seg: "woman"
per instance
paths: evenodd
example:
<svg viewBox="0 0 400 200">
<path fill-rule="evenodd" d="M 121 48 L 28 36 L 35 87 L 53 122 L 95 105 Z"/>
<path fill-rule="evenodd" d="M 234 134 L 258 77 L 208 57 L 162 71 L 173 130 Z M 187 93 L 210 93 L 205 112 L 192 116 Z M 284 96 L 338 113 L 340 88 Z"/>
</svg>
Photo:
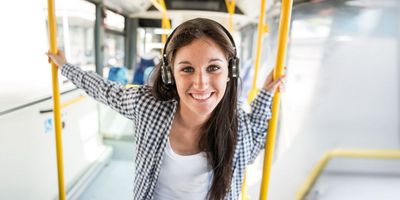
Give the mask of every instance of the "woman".
<svg viewBox="0 0 400 200">
<path fill-rule="evenodd" d="M 236 51 L 233 39 L 228 32 L 218 23 L 208 19 L 198 18 L 185 22 L 176 28 L 169 38 L 165 46 L 163 60 L 156 68 L 153 86 L 143 86 L 127 89 L 123 86 L 103 79 L 93 72 L 85 72 L 68 63 L 62 53 L 57 55 L 48 53 L 49 58 L 60 67 L 62 74 L 97 100 L 108 105 L 126 117 L 133 120 L 135 125 L 136 151 L 136 171 L 134 185 L 134 199 L 238 199 L 246 166 L 253 161 L 264 147 L 268 120 L 271 116 L 270 108 L 273 94 L 277 87 L 281 84 L 283 77 L 273 82 L 270 74 L 262 90 L 252 104 L 252 113 L 246 113 L 237 106 L 237 64 Z"/>
</svg>

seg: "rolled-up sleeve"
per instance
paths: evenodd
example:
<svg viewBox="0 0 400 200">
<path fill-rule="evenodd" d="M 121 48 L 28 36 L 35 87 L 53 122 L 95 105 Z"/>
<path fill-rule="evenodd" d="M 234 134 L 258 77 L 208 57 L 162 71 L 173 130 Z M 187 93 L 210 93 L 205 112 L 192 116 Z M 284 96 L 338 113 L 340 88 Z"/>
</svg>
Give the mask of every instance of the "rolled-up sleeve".
<svg viewBox="0 0 400 200">
<path fill-rule="evenodd" d="M 246 114 L 250 122 L 248 130 L 250 131 L 249 135 L 251 136 L 250 141 L 251 139 L 250 150 L 250 163 L 253 162 L 259 153 L 265 146 L 266 137 L 267 135 L 268 121 L 272 116 L 271 108 L 272 104 L 272 100 L 273 94 L 264 89 L 260 91 L 260 92 L 256 98 L 251 104 L 251 112 Z"/>
<path fill-rule="evenodd" d="M 61 68 L 61 74 L 63 75 L 79 88 L 84 90 L 88 95 L 101 102 L 109 106 L 124 116 L 130 119 L 134 119 L 135 107 L 137 104 L 138 99 L 141 94 L 141 87 L 133 87 L 127 88 L 123 85 L 105 79 L 94 72 L 84 71 L 78 67 L 68 63 Z"/>
</svg>

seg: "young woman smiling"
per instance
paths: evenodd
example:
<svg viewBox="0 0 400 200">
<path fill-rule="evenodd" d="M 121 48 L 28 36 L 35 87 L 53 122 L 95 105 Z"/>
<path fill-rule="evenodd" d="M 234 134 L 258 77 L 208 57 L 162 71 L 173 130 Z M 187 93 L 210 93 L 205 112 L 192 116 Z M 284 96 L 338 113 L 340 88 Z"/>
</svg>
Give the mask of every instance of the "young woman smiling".
<svg viewBox="0 0 400 200">
<path fill-rule="evenodd" d="M 273 82 L 270 74 L 261 91 L 251 105 L 252 111 L 247 113 L 237 106 L 238 64 L 235 45 L 231 35 L 223 26 L 211 19 L 197 18 L 185 22 L 178 26 L 168 39 L 163 52 L 163 61 L 156 67 L 152 86 L 141 86 L 134 88 L 128 88 L 103 79 L 93 72 L 85 72 L 68 63 L 62 53 L 48 55 L 61 69 L 62 74 L 97 100 L 108 105 L 126 117 L 133 120 L 135 127 L 136 148 L 134 194 L 134 199 L 202 199 L 238 199 L 246 166 L 252 162 L 264 147 L 268 122 L 271 116 L 272 95 L 282 81 L 283 76 Z"/>
</svg>

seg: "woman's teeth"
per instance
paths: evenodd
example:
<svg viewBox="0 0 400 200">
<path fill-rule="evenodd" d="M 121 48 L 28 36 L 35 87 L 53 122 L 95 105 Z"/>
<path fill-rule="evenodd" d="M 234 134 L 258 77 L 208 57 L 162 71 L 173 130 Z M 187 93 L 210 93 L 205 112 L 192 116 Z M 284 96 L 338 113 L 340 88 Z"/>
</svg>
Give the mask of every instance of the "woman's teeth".
<svg viewBox="0 0 400 200">
<path fill-rule="evenodd" d="M 211 95 L 213 93 L 207 93 L 205 94 L 191 94 L 191 96 L 195 99 L 199 100 L 203 100 L 208 99 Z"/>
</svg>

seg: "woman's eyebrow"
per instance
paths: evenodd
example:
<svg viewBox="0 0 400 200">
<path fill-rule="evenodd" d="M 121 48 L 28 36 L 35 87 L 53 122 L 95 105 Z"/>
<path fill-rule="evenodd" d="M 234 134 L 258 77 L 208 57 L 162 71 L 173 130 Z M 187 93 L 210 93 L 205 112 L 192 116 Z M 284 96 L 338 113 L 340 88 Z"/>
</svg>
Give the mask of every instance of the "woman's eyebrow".
<svg viewBox="0 0 400 200">
<path fill-rule="evenodd" d="M 209 63 L 212 62 L 216 61 L 221 62 L 223 62 L 223 60 L 219 58 L 213 58 L 209 60 Z M 184 60 L 185 61 L 181 61 L 177 64 L 179 65 L 182 64 L 186 64 L 191 65 L 191 62 Z"/>
<path fill-rule="evenodd" d="M 191 65 L 192 64 L 188 61 L 181 61 L 177 64 L 187 64 Z"/>
<path fill-rule="evenodd" d="M 216 61 L 223 62 L 223 60 L 218 58 L 213 58 L 209 60 L 209 63 L 212 62 Z"/>
</svg>

